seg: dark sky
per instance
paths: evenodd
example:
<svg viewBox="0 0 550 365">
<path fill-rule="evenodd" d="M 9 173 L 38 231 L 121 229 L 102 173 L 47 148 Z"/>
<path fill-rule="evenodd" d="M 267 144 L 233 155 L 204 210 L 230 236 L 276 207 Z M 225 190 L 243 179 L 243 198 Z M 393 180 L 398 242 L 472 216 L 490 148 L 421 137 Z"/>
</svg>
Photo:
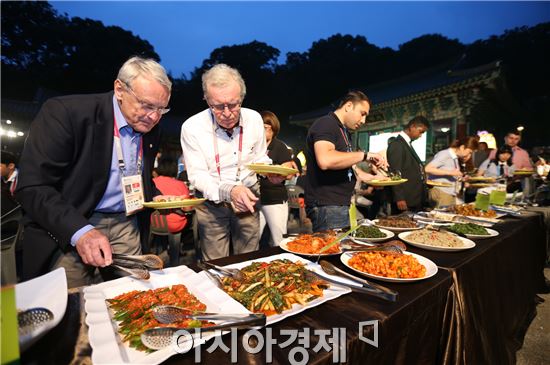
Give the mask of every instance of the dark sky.
<svg viewBox="0 0 550 365">
<path fill-rule="evenodd" d="M 207 58 L 214 49 L 225 45 L 242 44 L 257 40 L 281 50 L 280 64 L 285 62 L 287 52 L 303 52 L 308 50 L 315 41 L 338 33 L 365 36 L 369 42 L 381 47 L 397 49 L 399 45 L 424 34 L 436 33 L 468 43 L 494 35 L 500 35 L 507 29 L 550 21 L 550 2 L 337 2 L 292 1 L 274 2 L 259 1 L 225 2 L 156 2 L 138 1 L 110 2 L 55 1 L 50 2 L 57 10 L 70 16 L 84 17 L 102 21 L 106 25 L 117 25 L 149 41 L 161 58 L 161 63 L 175 76 L 187 75 Z"/>
</svg>

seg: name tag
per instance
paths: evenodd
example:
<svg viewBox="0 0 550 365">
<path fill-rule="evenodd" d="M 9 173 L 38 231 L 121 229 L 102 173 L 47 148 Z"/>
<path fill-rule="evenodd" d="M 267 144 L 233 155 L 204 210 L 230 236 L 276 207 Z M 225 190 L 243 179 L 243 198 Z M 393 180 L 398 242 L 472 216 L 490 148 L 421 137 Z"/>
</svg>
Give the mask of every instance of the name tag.
<svg viewBox="0 0 550 365">
<path fill-rule="evenodd" d="M 122 190 L 124 199 L 126 215 L 128 216 L 133 214 L 143 209 L 144 197 L 143 189 L 142 176 L 140 175 L 134 175 L 130 176 L 124 176 L 121 178 L 122 184 Z"/>
</svg>

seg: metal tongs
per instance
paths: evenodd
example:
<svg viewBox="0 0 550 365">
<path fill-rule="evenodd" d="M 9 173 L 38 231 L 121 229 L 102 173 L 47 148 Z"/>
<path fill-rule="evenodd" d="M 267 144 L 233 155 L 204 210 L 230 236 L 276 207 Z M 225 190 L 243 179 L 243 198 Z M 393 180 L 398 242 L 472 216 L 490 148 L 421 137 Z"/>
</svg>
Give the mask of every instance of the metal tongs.
<svg viewBox="0 0 550 365">
<path fill-rule="evenodd" d="M 402 177 L 401 172 L 398 170 L 394 170 L 390 168 L 386 169 L 381 167 L 377 167 L 378 170 L 388 177 L 393 180 L 400 180 Z"/>
<path fill-rule="evenodd" d="M 197 265 L 205 270 L 206 270 L 205 267 L 211 269 L 212 269 L 218 272 L 222 275 L 225 276 L 230 277 L 238 281 L 243 281 L 245 278 L 243 273 L 239 269 L 235 269 L 223 267 L 207 262 L 200 260 Z"/>
<path fill-rule="evenodd" d="M 184 308 L 173 306 L 166 306 L 162 305 L 154 308 L 152 312 L 155 319 L 164 324 L 168 324 L 178 322 L 186 319 L 216 321 L 223 321 L 210 327 L 190 328 L 166 327 L 158 327 L 146 330 L 141 335 L 141 341 L 147 347 L 154 350 L 159 350 L 173 344 L 173 338 L 176 333 L 181 330 L 185 330 L 191 333 L 212 331 L 235 328 L 239 329 L 260 328 L 266 326 L 266 318 L 265 314 L 252 313 L 248 314 L 228 314 L 206 313 L 193 313 Z"/>
<path fill-rule="evenodd" d="M 359 287 L 354 285 L 348 285 L 348 287 L 355 291 L 364 293 L 378 297 L 393 302 L 397 301 L 398 296 L 398 292 L 392 290 L 383 286 L 357 277 L 342 270 L 325 260 L 321 260 L 320 263 L 322 270 L 329 275 L 340 276 L 352 281 L 362 286 Z M 347 285 L 339 281 L 325 277 L 326 276 L 314 273 L 324 280 L 340 285 Z"/>
<path fill-rule="evenodd" d="M 141 280 L 146 280 L 150 278 L 149 270 L 163 269 L 164 264 L 161 258 L 155 255 L 150 254 L 144 255 L 132 255 L 118 254 L 112 253 L 113 261 L 113 266 Z"/>
</svg>

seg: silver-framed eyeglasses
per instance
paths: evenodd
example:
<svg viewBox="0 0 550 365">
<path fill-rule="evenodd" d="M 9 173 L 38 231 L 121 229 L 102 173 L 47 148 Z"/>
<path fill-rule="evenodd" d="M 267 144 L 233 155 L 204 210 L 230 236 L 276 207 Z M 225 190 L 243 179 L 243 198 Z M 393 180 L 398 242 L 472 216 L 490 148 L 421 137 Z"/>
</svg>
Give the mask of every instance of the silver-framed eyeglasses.
<svg viewBox="0 0 550 365">
<path fill-rule="evenodd" d="M 159 107 L 155 106 L 145 101 L 144 101 L 137 96 L 131 87 L 131 86 L 124 82 L 126 90 L 128 90 L 138 102 L 139 103 L 142 110 L 146 112 L 147 116 L 148 115 L 152 113 L 157 112 L 161 115 L 163 115 L 169 112 L 171 108 Z"/>
<path fill-rule="evenodd" d="M 238 101 L 240 102 L 235 103 L 213 104 L 208 104 L 211 109 L 216 112 L 224 112 L 226 107 L 230 112 L 234 112 L 237 111 L 240 107 L 242 102 Z"/>
</svg>

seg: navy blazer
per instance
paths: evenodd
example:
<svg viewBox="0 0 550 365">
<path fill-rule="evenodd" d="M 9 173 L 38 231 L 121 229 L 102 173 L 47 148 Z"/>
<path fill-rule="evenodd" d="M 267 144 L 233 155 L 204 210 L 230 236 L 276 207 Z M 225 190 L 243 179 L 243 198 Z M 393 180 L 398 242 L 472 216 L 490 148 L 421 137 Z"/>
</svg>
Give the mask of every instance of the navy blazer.
<svg viewBox="0 0 550 365">
<path fill-rule="evenodd" d="M 113 101 L 113 91 L 108 93 L 85 95 L 74 95 L 52 98 L 45 102 L 32 124 L 20 160 L 20 172 L 16 195 L 25 213 L 23 221 L 25 227 L 23 239 L 23 278 L 28 279 L 48 271 L 57 254 L 70 248 L 70 240 L 73 234 L 88 223 L 88 219 L 101 199 L 107 186 L 112 161 L 114 120 Z M 160 129 L 158 125 L 143 137 L 143 176 L 145 200 L 151 200 L 153 189 L 151 174 L 160 139 Z M 140 222 L 146 222 L 148 217 L 140 217 Z"/>
</svg>

